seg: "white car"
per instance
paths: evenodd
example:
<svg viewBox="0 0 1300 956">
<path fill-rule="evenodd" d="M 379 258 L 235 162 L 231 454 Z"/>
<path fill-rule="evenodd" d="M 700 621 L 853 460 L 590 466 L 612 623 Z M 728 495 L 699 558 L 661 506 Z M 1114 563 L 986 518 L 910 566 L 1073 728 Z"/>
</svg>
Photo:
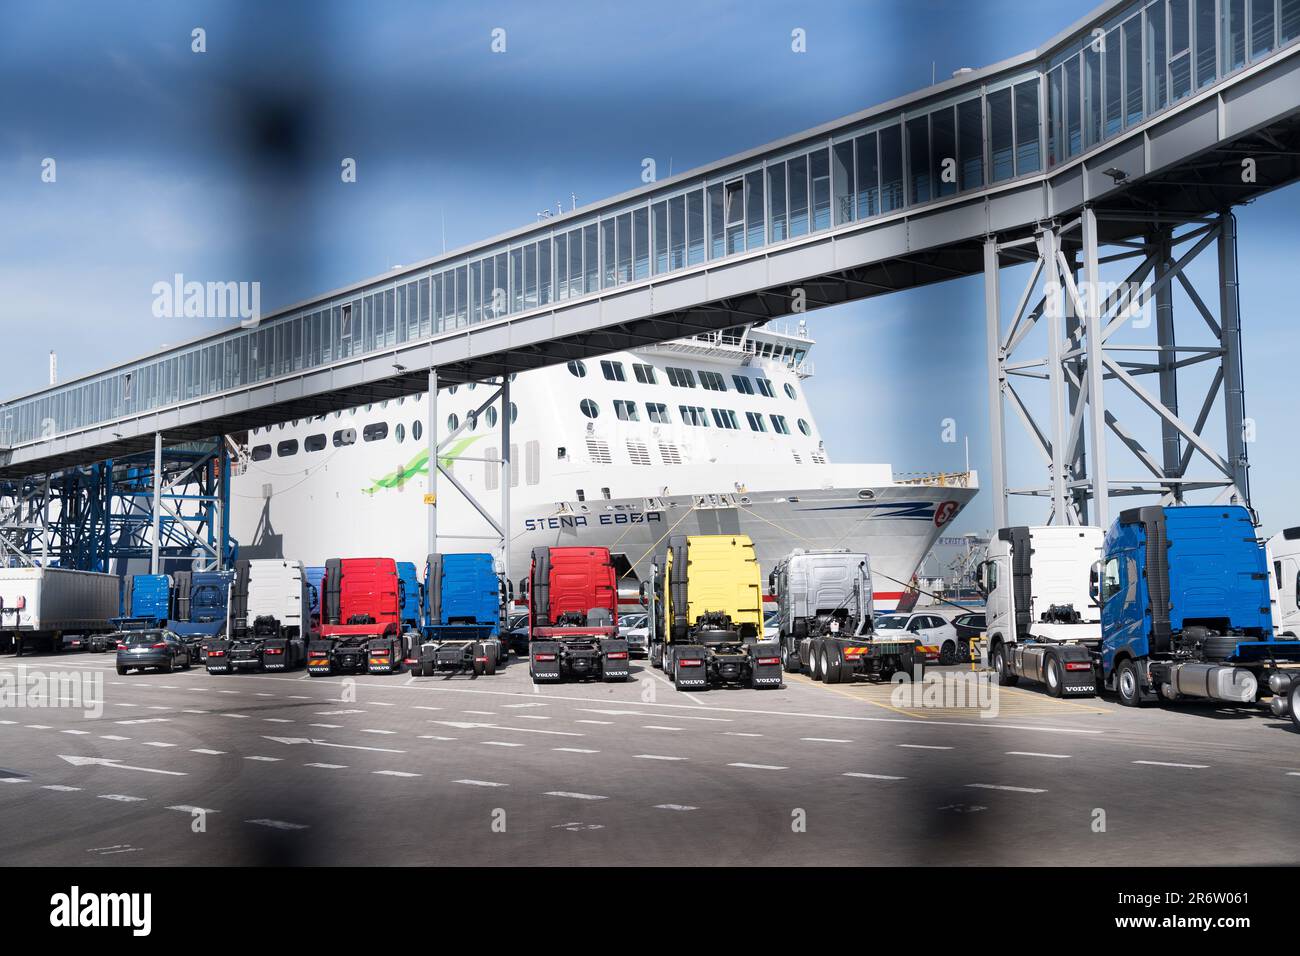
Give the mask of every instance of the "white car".
<svg viewBox="0 0 1300 956">
<path fill-rule="evenodd" d="M 628 641 L 630 657 L 648 657 L 649 637 L 648 615 L 635 613 L 619 617 L 619 636 Z"/>
<path fill-rule="evenodd" d="M 780 614 L 779 609 L 772 609 L 765 612 L 764 617 L 764 624 L 763 641 L 780 641 Z"/>
<path fill-rule="evenodd" d="M 894 632 L 902 630 L 913 634 L 925 648 L 927 661 L 936 660 L 941 664 L 951 664 L 956 662 L 958 654 L 958 631 L 953 624 L 937 613 L 929 611 L 918 611 L 911 613 L 899 613 L 880 615 L 875 618 L 874 627 L 876 631 Z"/>
</svg>

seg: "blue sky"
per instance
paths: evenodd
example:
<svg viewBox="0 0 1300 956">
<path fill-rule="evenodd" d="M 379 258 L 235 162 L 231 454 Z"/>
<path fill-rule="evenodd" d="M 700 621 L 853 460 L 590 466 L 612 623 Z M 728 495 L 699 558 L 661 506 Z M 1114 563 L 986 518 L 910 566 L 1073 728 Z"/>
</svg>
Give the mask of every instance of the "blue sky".
<svg viewBox="0 0 1300 956">
<path fill-rule="evenodd" d="M 661 174 L 687 169 L 912 91 L 963 66 L 987 65 L 1040 44 L 1090 11 L 1092 2 L 924 0 L 858 2 L 424 3 L 50 2 L 0 9 L 0 203 L 8 227 L 0 235 L 1 395 L 9 396 L 44 384 L 48 349 L 56 349 L 65 379 L 210 330 L 205 320 L 153 319 L 151 285 L 180 271 L 188 278 L 258 280 L 265 311 L 442 251 L 524 224 L 574 191 L 582 205 L 639 185 L 642 157 L 654 157 Z M 810 315 L 817 371 L 808 388 L 833 459 L 890 461 L 898 472 L 961 468 L 968 435 L 973 466 L 988 474 L 982 282 L 976 277 Z M 1293 269 L 1300 191 L 1291 186 L 1239 211 L 1248 414 L 1256 421 L 1258 440 L 1250 448 L 1255 503 L 1268 530 L 1297 523 L 1284 482 L 1296 463 L 1290 448 L 1292 402 L 1282 401 L 1295 350 L 1287 281 Z M 1013 482 L 1039 476 L 1022 441 L 1011 445 Z M 957 532 L 990 524 L 990 496 L 982 495 L 961 519 Z M 337 171 L 342 156 L 358 160 L 358 182 L 342 185 Z M 206 29 L 208 53 L 191 53 L 191 29 Z M 807 54 L 790 53 L 790 32 L 806 30 Z M 56 159 L 58 182 L 41 183 L 41 161 Z M 507 53 L 491 53 L 490 33 L 506 30 Z M 946 417 L 957 422 L 958 442 L 940 440 Z M 1138 474 L 1116 451 L 1111 471 Z M 1012 514 L 1019 520 L 1043 520 L 1032 506 Z"/>
</svg>

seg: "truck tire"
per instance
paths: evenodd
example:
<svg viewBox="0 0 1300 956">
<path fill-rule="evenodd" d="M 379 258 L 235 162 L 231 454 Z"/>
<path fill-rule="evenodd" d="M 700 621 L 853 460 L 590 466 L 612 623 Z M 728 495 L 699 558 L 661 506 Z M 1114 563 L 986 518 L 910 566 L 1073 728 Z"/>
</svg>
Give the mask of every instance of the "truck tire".
<svg viewBox="0 0 1300 956">
<path fill-rule="evenodd" d="M 483 656 L 485 657 L 484 672 L 487 675 L 495 675 L 497 668 L 497 656 L 496 649 L 489 643 L 483 643 Z"/>
<path fill-rule="evenodd" d="M 813 681 L 821 681 L 823 677 L 821 670 L 821 649 L 820 642 L 815 641 L 810 643 L 809 649 L 808 674 Z"/>
<path fill-rule="evenodd" d="M 833 641 L 824 641 L 822 644 L 820 669 L 822 673 L 824 682 L 828 684 L 837 684 L 842 682 L 842 668 L 841 651 L 838 645 Z"/>
<path fill-rule="evenodd" d="M 1120 663 L 1116 672 L 1115 684 L 1120 703 L 1124 706 L 1137 708 L 1143 706 L 1139 675 L 1137 667 L 1133 660 L 1127 659 Z"/>
<path fill-rule="evenodd" d="M 658 642 L 652 642 L 649 649 L 648 654 L 650 665 L 654 668 L 664 670 L 664 657 L 662 644 Z"/>
<path fill-rule="evenodd" d="M 797 651 L 793 650 L 788 640 L 783 639 L 781 655 L 783 672 L 788 673 L 797 673 L 801 671 L 801 663 Z"/>
<path fill-rule="evenodd" d="M 1300 679 L 1292 683 L 1288 697 L 1290 713 L 1290 717 L 1296 729 L 1300 731 Z"/>
<path fill-rule="evenodd" d="M 1044 661 L 1044 681 L 1049 695 L 1056 698 L 1061 698 L 1064 693 L 1063 674 L 1060 662 L 1056 654 L 1048 652 Z"/>
<path fill-rule="evenodd" d="M 997 675 L 997 681 L 999 685 L 1013 687 L 1019 683 L 1019 677 L 1011 672 L 1006 657 L 1005 645 L 999 644 L 993 649 L 991 660 L 992 665 Z"/>
</svg>

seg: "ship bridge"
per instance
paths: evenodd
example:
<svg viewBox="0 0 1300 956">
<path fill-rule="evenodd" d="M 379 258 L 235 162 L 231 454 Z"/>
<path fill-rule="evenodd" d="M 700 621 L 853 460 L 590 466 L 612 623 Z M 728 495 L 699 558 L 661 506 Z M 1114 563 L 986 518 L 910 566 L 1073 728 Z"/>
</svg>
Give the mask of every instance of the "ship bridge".
<svg viewBox="0 0 1300 956">
<path fill-rule="evenodd" d="M 1024 54 L 679 175 L 275 311 L 249 327 L 235 327 L 0 404 L 0 478 L 32 477 L 148 450 L 158 439 L 189 441 L 427 390 L 431 384 L 481 381 L 558 362 L 720 330 L 962 276 L 985 275 L 990 396 L 994 411 L 994 489 L 1000 501 L 1017 492 L 1050 498 L 1053 520 L 1081 519 L 1091 499 L 1102 517 L 1110 486 L 1105 463 L 1106 433 L 1114 432 L 1149 473 L 1123 485 L 1168 494 L 1203 485 L 1186 478 L 1187 454 L 1209 459 L 1219 481 L 1246 495 L 1244 447 L 1231 426 L 1226 452 L 1207 447 L 1200 423 L 1182 420 L 1172 399 L 1178 367 L 1194 359 L 1219 361 L 1229 424 L 1242 417 L 1233 206 L 1300 178 L 1300 0 L 1114 0 Z M 1105 351 L 1125 309 L 1188 287 L 1183 267 L 1211 244 L 1219 250 L 1221 295 L 1191 295 L 1213 338 L 1200 353 L 1163 333 L 1157 356 L 1111 357 Z M 1001 461 L 1003 405 L 1010 405 L 1043 451 L 1047 483 L 1009 489 Z M 1133 386 L 1163 421 L 1165 452 L 1148 452 L 1117 424 L 1101 399 L 1103 382 Z M 1025 289 L 1006 330 L 997 278 L 1003 264 L 1032 262 L 1045 291 Z M 1027 330 L 1044 318 L 1053 328 L 1051 352 L 1037 372 L 1011 355 Z M 1100 296 L 1099 266 L 1131 255 L 1141 291 Z M 1051 407 L 1031 409 L 1013 388 L 1015 375 L 1035 375 L 1051 383 Z M 1137 387 L 1134 375 L 1159 375 L 1159 394 Z M 1082 435 L 1102 446 L 1084 463 Z"/>
</svg>

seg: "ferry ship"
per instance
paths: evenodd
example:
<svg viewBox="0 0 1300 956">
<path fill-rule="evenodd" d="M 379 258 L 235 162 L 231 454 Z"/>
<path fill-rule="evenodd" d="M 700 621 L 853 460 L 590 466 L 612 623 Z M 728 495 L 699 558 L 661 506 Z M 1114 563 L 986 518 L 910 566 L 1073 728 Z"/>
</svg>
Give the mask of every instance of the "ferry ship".
<svg viewBox="0 0 1300 956">
<path fill-rule="evenodd" d="M 832 463 L 802 386 L 813 373 L 812 339 L 802 321 L 796 327 L 742 326 L 518 374 L 510 382 L 509 409 L 492 398 L 499 384 L 482 383 L 440 388 L 436 410 L 443 467 L 455 480 L 439 475 L 436 491 L 438 546 L 444 552 L 495 551 L 509 580 L 526 577 L 532 548 L 543 545 L 604 545 L 618 556 L 623 592 L 635 591 L 671 534 L 745 533 L 753 539 L 761 568 L 768 569 L 794 548 L 846 548 L 871 554 L 878 610 L 891 610 L 937 537 L 978 491 L 975 473 L 896 476 L 889 465 Z M 292 557 L 316 565 L 331 557 L 384 556 L 422 563 L 427 550 L 427 395 L 422 394 L 253 430 L 231 438 L 239 452 L 231 487 L 231 529 L 243 557 Z M 484 514 L 501 523 L 501 414 L 511 417 L 509 553 Z"/>
</svg>

